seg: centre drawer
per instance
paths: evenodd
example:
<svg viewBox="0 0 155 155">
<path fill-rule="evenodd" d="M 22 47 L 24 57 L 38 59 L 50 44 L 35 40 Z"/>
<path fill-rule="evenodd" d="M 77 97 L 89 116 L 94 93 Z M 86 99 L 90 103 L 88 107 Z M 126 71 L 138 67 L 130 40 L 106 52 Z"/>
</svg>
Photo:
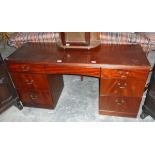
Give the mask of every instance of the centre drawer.
<svg viewBox="0 0 155 155">
<path fill-rule="evenodd" d="M 16 88 L 33 89 L 48 89 L 48 80 L 46 75 L 40 74 L 36 74 L 20 73 L 13 73 L 15 72 L 11 73 L 11 76 L 13 80 L 16 87 Z"/>
<path fill-rule="evenodd" d="M 97 68 L 95 68 L 91 67 L 74 65 L 74 66 L 65 65 L 61 64 L 63 65 L 46 65 L 45 69 L 45 73 L 52 74 L 73 74 L 84 75 L 89 76 L 100 77 L 100 68 L 95 67 Z"/>
<path fill-rule="evenodd" d="M 144 91 L 144 89 L 146 81 L 144 80 L 136 80 L 132 78 L 127 78 L 129 79 L 101 79 L 100 84 L 101 82 L 100 87 L 100 94 L 103 95 L 120 96 L 126 96 L 137 97 L 141 97 Z"/>
</svg>

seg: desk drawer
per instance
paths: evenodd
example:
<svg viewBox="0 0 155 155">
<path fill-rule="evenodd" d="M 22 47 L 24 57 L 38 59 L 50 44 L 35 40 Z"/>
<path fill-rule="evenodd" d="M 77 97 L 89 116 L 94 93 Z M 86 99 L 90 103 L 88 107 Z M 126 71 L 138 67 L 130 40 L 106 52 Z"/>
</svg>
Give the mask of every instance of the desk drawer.
<svg viewBox="0 0 155 155">
<path fill-rule="evenodd" d="M 80 66 L 61 66 L 47 65 L 45 69 L 45 73 L 50 74 L 75 74 L 82 75 L 91 76 L 100 77 L 100 68 L 92 68 Z"/>
<path fill-rule="evenodd" d="M 44 73 L 44 65 L 36 64 L 32 64 L 18 63 L 7 63 L 7 64 L 9 71 L 14 72 L 22 72 L 37 73 Z"/>
<path fill-rule="evenodd" d="M 100 114 L 110 115 L 121 116 L 136 117 L 139 110 L 139 106 L 141 102 L 141 98 L 120 97 L 106 96 L 100 96 L 99 110 Z"/>
<path fill-rule="evenodd" d="M 11 76 L 16 87 L 17 88 L 32 89 L 46 89 L 50 88 L 48 86 L 48 81 L 46 75 L 40 74 L 36 74 L 20 73 L 16 73 L 12 72 L 11 75 Z"/>
<path fill-rule="evenodd" d="M 141 97 L 144 91 L 144 89 L 146 81 L 144 80 L 137 80 L 133 78 L 129 78 L 127 79 L 101 79 L 100 84 L 101 82 L 100 87 L 100 94 L 103 95 L 121 96 L 126 96 L 137 97 Z"/>
<path fill-rule="evenodd" d="M 149 70 L 142 70 L 138 69 L 140 70 L 133 69 L 135 70 L 131 69 L 133 70 L 121 69 L 103 69 L 102 67 L 101 72 L 101 77 L 104 78 L 119 78 L 123 79 L 128 78 L 134 78 L 146 80 L 147 76 L 148 76 Z"/>
<path fill-rule="evenodd" d="M 35 90 L 29 91 L 25 90 L 17 89 L 17 91 L 21 101 L 22 101 L 24 106 L 40 107 L 41 108 L 54 108 L 53 102 L 52 101 L 51 96 L 48 91 L 39 91 Z"/>
</svg>

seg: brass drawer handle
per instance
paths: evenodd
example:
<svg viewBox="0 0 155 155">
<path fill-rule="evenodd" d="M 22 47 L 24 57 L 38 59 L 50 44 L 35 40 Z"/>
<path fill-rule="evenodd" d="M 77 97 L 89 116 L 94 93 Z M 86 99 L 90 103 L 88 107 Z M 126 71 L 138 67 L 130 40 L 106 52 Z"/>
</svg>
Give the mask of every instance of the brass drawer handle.
<svg viewBox="0 0 155 155">
<path fill-rule="evenodd" d="M 25 80 L 27 82 L 25 83 L 29 85 L 33 84 L 34 80 Z"/>
<path fill-rule="evenodd" d="M 27 71 L 31 68 L 28 66 L 27 66 L 23 65 L 25 66 L 21 66 L 21 67 L 23 71 Z"/>
<path fill-rule="evenodd" d="M 120 76 L 123 78 L 127 78 L 127 76 L 123 75 Z"/>
<path fill-rule="evenodd" d="M 116 104 L 120 106 L 124 104 L 126 102 L 122 99 L 120 100 L 116 99 L 115 102 Z"/>
<path fill-rule="evenodd" d="M 128 75 L 129 74 L 128 70 L 127 72 L 119 71 L 118 70 L 119 74 L 124 74 Z"/>
<path fill-rule="evenodd" d="M 38 97 L 34 95 L 30 95 L 30 98 L 33 100 L 37 99 Z"/>
<path fill-rule="evenodd" d="M 129 72 L 118 71 L 118 72 L 121 76 L 123 78 L 127 78 L 127 74 L 128 76 Z"/>
<path fill-rule="evenodd" d="M 125 86 L 121 86 L 118 88 L 122 89 L 127 88 Z"/>
<path fill-rule="evenodd" d="M 121 85 L 121 83 L 117 83 L 117 85 L 118 85 L 120 89 L 122 89 L 126 88 L 127 84 L 128 83 L 125 83 Z"/>
</svg>

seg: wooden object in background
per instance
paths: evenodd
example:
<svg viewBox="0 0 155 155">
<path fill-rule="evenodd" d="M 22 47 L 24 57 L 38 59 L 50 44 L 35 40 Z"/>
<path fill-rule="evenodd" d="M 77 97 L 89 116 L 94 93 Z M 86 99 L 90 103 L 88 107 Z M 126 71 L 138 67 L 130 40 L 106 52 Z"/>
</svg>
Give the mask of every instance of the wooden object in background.
<svg viewBox="0 0 155 155">
<path fill-rule="evenodd" d="M 155 119 L 155 63 L 154 66 L 152 70 L 152 73 L 150 81 L 147 88 L 146 99 L 145 97 L 144 105 L 142 107 L 142 112 L 140 116 L 142 119 L 143 119 L 149 115 L 153 118 Z"/>
<path fill-rule="evenodd" d="M 13 85 L 7 70 L 7 68 L 0 54 L 0 113 L 1 113 L 11 106 L 14 105 L 16 106 L 20 109 L 22 109 L 22 105 L 17 94 L 15 89 Z"/>
<path fill-rule="evenodd" d="M 89 50 L 93 48 L 95 48 L 100 45 L 101 41 L 100 40 L 100 33 L 98 32 L 60 32 L 59 35 L 60 36 L 58 40 L 57 41 L 57 45 L 62 48 L 65 49 L 85 49 Z"/>
<path fill-rule="evenodd" d="M 86 46 L 90 45 L 90 32 L 61 32 L 60 34 L 62 42 L 62 43 L 65 47 L 67 44 L 73 46 L 71 45 L 76 46 Z"/>
</svg>

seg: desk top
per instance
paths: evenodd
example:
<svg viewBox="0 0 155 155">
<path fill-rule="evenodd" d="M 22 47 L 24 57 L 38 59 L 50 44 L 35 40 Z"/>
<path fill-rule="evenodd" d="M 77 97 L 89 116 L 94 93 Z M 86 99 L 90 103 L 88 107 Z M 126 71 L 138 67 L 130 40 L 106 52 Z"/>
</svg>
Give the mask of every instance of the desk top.
<svg viewBox="0 0 155 155">
<path fill-rule="evenodd" d="M 64 50 L 56 46 L 56 44 L 52 43 L 27 43 L 20 48 L 18 49 L 5 60 L 8 62 L 14 62 L 38 64 L 69 65 L 97 67 L 114 67 L 118 66 L 143 68 L 150 68 L 150 65 L 147 59 L 145 54 L 142 49 L 139 45 L 103 45 L 103 44 L 95 49 L 90 50 L 86 50 L 74 49 Z"/>
</svg>

